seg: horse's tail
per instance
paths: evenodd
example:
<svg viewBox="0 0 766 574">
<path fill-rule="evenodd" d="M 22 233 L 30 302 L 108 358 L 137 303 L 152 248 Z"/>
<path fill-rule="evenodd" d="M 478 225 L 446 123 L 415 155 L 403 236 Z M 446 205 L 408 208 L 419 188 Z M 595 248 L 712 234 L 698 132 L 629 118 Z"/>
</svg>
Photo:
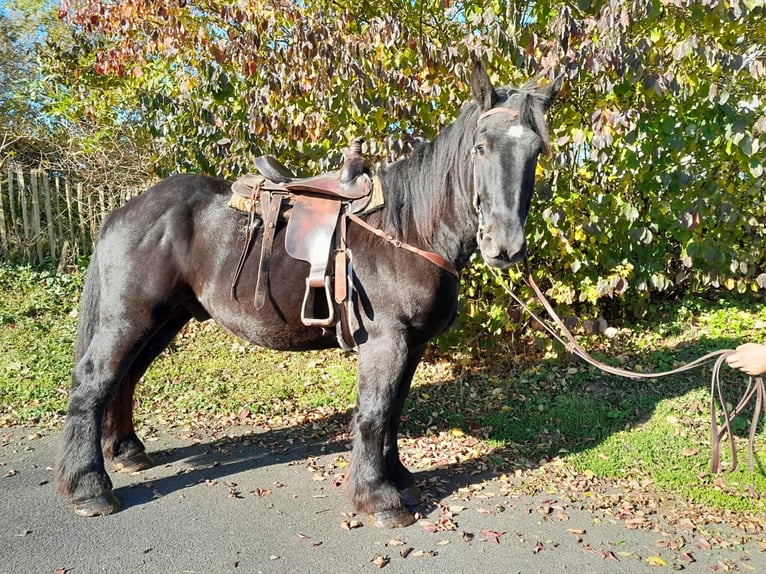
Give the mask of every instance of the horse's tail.
<svg viewBox="0 0 766 574">
<path fill-rule="evenodd" d="M 77 335 L 75 347 L 75 363 L 85 354 L 99 325 L 100 289 L 98 254 L 97 248 L 92 257 L 86 273 L 85 281 L 80 301 L 80 305 Z"/>
</svg>

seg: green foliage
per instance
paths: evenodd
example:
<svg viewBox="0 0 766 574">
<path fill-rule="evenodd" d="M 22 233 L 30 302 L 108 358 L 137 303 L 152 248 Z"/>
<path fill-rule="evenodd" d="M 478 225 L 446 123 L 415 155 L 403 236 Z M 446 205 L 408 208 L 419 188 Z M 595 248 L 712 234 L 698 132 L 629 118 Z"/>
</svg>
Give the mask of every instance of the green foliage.
<svg viewBox="0 0 766 574">
<path fill-rule="evenodd" d="M 554 155 L 542 162 L 538 197 L 528 224 L 533 264 L 555 302 L 580 313 L 598 313 L 617 302 L 620 308 L 638 316 L 647 313 L 654 298 L 721 286 L 739 293 L 766 288 L 766 209 L 763 171 L 766 124 L 762 94 L 766 92 L 766 20 L 762 6 L 739 0 L 609 1 L 509 3 L 500 1 L 352 3 L 347 0 L 274 3 L 249 0 L 233 4 L 216 1 L 199 4 L 165 0 L 149 3 L 65 2 L 61 13 L 72 28 L 72 42 L 47 54 L 38 90 L 50 115 L 68 126 L 90 125 L 82 137 L 96 146 L 143 142 L 158 174 L 190 169 L 229 176 L 247 171 L 255 155 L 271 152 L 304 174 L 337 166 L 341 149 L 352 136 L 366 136 L 371 157 L 385 161 L 405 154 L 420 137 L 431 137 L 455 117 L 465 98 L 470 55 L 481 56 L 497 82 L 518 84 L 536 73 L 564 72 L 568 81 L 550 120 L 554 136 Z M 507 298 L 479 266 L 464 274 L 468 294 L 463 322 L 492 333 L 515 332 L 516 323 L 505 311 Z"/>
<path fill-rule="evenodd" d="M 762 10 L 743 10 L 739 3 L 676 2 L 631 10 L 620 2 L 593 9 L 589 17 L 564 17 L 570 28 L 577 23 L 596 25 L 597 33 L 569 35 L 572 60 L 579 63 L 571 94 L 554 121 L 560 134 L 558 163 L 567 167 L 551 173 L 552 192 L 530 222 L 532 241 L 551 280 L 551 292 L 561 304 L 591 303 L 605 297 L 619 297 L 638 314 L 648 311 L 648 294 L 703 289 L 711 285 L 741 292 L 766 287 L 764 252 L 758 248 L 766 239 L 766 211 L 762 173 L 763 155 L 758 155 L 766 124 L 761 97 L 766 77 L 764 35 L 766 31 Z M 603 26 L 611 17 L 616 25 L 607 28 Z M 745 36 L 753 42 L 739 42 Z"/>
<path fill-rule="evenodd" d="M 53 414 L 64 412 L 72 360 L 72 346 L 75 333 L 74 314 L 82 285 L 83 274 L 78 271 L 59 274 L 51 270 L 38 270 L 3 263 L 0 267 L 0 291 L 3 295 L 0 299 L 0 346 L 3 350 L 3 358 L 0 364 L 0 419 L 10 416 L 15 421 L 48 420 Z"/>
</svg>

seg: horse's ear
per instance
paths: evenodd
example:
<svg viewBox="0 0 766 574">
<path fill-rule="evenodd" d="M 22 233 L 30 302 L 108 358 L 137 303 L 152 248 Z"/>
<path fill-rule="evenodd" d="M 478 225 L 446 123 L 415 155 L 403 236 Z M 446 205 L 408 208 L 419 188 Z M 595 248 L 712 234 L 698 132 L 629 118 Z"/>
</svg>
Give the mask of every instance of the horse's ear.
<svg viewBox="0 0 766 574">
<path fill-rule="evenodd" d="M 472 95 L 479 105 L 481 112 L 486 111 L 492 108 L 498 99 L 498 95 L 494 88 L 488 75 L 481 63 L 478 59 L 474 59 L 471 81 L 471 87 Z"/>
<path fill-rule="evenodd" d="M 558 75 L 552 81 L 541 87 L 538 87 L 536 91 L 539 98 L 542 100 L 544 109 L 547 111 L 554 102 L 562 87 L 564 76 L 563 72 Z"/>
</svg>

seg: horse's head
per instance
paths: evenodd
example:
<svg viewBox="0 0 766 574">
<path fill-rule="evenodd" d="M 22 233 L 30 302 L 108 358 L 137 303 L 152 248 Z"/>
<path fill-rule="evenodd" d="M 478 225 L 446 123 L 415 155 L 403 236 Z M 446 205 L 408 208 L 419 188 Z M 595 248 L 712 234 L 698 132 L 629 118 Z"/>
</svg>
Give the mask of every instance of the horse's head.
<svg viewBox="0 0 766 574">
<path fill-rule="evenodd" d="M 501 88 L 496 91 L 481 64 L 475 63 L 471 82 L 472 93 L 478 104 L 479 114 L 471 151 L 474 177 L 474 205 L 478 212 L 479 223 L 477 237 L 479 248 L 486 263 L 495 267 L 506 268 L 526 255 L 526 242 L 524 228 L 533 192 L 538 155 L 549 147 L 548 134 L 543 115 L 553 102 L 561 86 L 562 77 L 543 87 L 538 87 L 535 80 L 519 89 Z"/>
</svg>

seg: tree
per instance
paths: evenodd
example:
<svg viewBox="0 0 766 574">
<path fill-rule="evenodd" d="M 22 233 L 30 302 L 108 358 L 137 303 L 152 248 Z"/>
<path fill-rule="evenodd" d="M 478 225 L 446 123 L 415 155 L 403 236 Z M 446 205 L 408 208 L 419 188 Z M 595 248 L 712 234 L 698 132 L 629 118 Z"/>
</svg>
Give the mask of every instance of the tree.
<svg viewBox="0 0 766 574">
<path fill-rule="evenodd" d="M 306 173 L 337 166 L 341 148 L 355 135 L 368 138 L 368 152 L 379 161 L 405 154 L 421 137 L 430 137 L 455 116 L 465 96 L 470 56 L 482 57 L 497 80 L 516 84 L 535 74 L 565 71 L 569 84 L 553 118 L 556 151 L 541 172 L 540 196 L 530 224 L 535 266 L 546 270 L 547 288 L 559 303 L 595 305 L 609 297 L 625 297 L 640 314 L 649 295 L 719 285 L 742 291 L 766 286 L 764 251 L 751 249 L 766 239 L 761 143 L 766 123 L 763 113 L 766 19 L 756 0 L 635 0 L 502 2 L 498 1 L 355 3 L 346 0 L 266 1 L 169 0 L 110 3 L 85 0 L 62 3 L 61 16 L 74 27 L 74 47 L 48 57 L 50 112 L 68 118 L 92 117 L 99 125 L 120 127 L 129 119 L 136 130 L 147 125 L 156 147 L 155 168 L 159 174 L 193 169 L 228 176 L 246 172 L 256 154 L 272 153 Z M 480 267 L 466 277 L 469 289 L 482 293 L 478 314 L 495 329 L 512 328 L 505 314 L 505 296 L 485 284 Z"/>
</svg>

